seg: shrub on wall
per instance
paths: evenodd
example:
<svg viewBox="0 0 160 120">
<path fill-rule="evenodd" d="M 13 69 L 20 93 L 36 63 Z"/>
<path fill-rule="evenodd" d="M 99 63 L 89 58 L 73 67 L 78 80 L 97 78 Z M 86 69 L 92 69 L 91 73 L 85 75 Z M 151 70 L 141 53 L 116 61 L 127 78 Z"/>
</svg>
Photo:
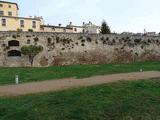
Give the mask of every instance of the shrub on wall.
<svg viewBox="0 0 160 120">
<path fill-rule="evenodd" d="M 67 43 L 70 44 L 70 40 L 67 40 Z"/>
<path fill-rule="evenodd" d="M 30 35 L 26 35 L 27 38 L 32 36 L 30 36 Z"/>
<path fill-rule="evenodd" d="M 125 39 L 124 42 L 127 42 L 129 40 Z"/>
<path fill-rule="evenodd" d="M 138 53 L 136 51 L 135 55 L 138 56 Z"/>
<path fill-rule="evenodd" d="M 60 38 L 58 37 L 56 37 L 56 43 L 59 43 L 60 42 Z"/>
<path fill-rule="evenodd" d="M 61 40 L 63 41 L 62 42 L 65 44 L 70 44 L 70 41 L 68 37 L 67 39 L 65 38 Z"/>
<path fill-rule="evenodd" d="M 22 32 L 23 30 L 18 28 L 17 30 L 18 32 Z"/>
<path fill-rule="evenodd" d="M 85 39 L 82 39 L 81 42 L 84 43 L 85 41 Z"/>
<path fill-rule="evenodd" d="M 104 39 L 104 37 L 101 37 L 102 42 Z"/>
<path fill-rule="evenodd" d="M 129 40 L 131 38 L 127 36 L 126 39 Z"/>
<path fill-rule="evenodd" d="M 34 40 L 36 43 L 38 42 L 39 38 L 37 37 L 35 37 Z"/>
<path fill-rule="evenodd" d="M 93 40 L 89 37 L 87 37 L 87 41 L 90 42 Z"/>
<path fill-rule="evenodd" d="M 28 39 L 27 42 L 27 44 L 30 44 L 30 39 Z"/>
<path fill-rule="evenodd" d="M 2 44 L 2 47 L 5 47 L 6 45 L 7 44 Z"/>
<path fill-rule="evenodd" d="M 152 40 L 148 39 L 148 43 L 151 43 L 151 41 Z"/>
<path fill-rule="evenodd" d="M 16 39 L 16 35 L 13 35 L 12 38 Z"/>
<path fill-rule="evenodd" d="M 79 39 L 83 39 L 83 36 L 80 36 L 78 39 L 81 40 Z"/>
<path fill-rule="evenodd" d="M 107 44 L 106 40 L 103 40 L 103 44 Z"/>
<path fill-rule="evenodd" d="M 116 43 L 115 39 L 113 39 L 113 43 Z"/>
<path fill-rule="evenodd" d="M 33 29 L 28 29 L 28 32 L 33 32 Z"/>
<path fill-rule="evenodd" d="M 125 40 L 124 36 L 123 38 L 122 36 L 122 40 Z"/>
<path fill-rule="evenodd" d="M 156 40 L 157 43 L 159 43 L 159 40 Z"/>
<path fill-rule="evenodd" d="M 142 45 L 141 48 L 142 49 L 145 47 Z"/>
<path fill-rule="evenodd" d="M 106 40 L 109 41 L 109 38 L 107 36 Z"/>
<path fill-rule="evenodd" d="M 52 39 L 50 38 L 49 37 L 47 41 L 48 43 L 49 44 L 50 44 Z"/>
<path fill-rule="evenodd" d="M 141 41 L 141 39 L 135 39 L 134 42 L 136 43 L 140 43 Z"/>
<path fill-rule="evenodd" d="M 20 35 L 17 35 L 17 37 L 20 37 Z"/>
<path fill-rule="evenodd" d="M 82 42 L 81 46 L 85 46 L 84 42 L 83 44 Z"/>
</svg>

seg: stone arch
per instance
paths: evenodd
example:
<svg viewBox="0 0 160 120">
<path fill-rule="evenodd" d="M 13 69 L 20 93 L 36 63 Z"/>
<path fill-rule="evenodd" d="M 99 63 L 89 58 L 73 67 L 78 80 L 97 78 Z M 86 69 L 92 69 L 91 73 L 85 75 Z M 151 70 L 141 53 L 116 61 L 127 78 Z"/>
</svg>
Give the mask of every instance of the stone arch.
<svg viewBox="0 0 160 120">
<path fill-rule="evenodd" d="M 19 46 L 19 41 L 15 40 L 10 40 L 12 41 L 8 41 L 8 46 Z"/>
<path fill-rule="evenodd" d="M 16 50 L 10 50 L 12 51 L 8 51 L 8 57 L 20 57 L 21 56 L 21 52 Z"/>
</svg>

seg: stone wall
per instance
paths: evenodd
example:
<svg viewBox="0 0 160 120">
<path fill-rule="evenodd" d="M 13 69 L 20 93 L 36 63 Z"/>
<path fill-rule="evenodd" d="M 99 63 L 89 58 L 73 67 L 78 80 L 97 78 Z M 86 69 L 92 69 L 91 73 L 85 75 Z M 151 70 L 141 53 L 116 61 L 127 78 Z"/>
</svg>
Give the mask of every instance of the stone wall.
<svg viewBox="0 0 160 120">
<path fill-rule="evenodd" d="M 24 32 L 0 32 L 0 67 L 5 67 L 20 66 L 27 67 L 31 65 L 27 56 L 21 55 L 20 57 L 16 56 L 8 56 L 8 52 L 15 50 L 20 51 L 22 46 L 27 45 L 39 45 L 43 46 L 43 51 L 34 58 L 33 66 L 36 67 L 54 66 L 61 65 L 89 64 L 101 64 L 105 63 L 126 62 L 152 61 L 160 61 L 160 37 L 135 36 L 119 35 L 114 35 L 86 34 L 78 34 L 56 33 L 46 33 Z M 19 42 L 19 46 L 10 46 L 9 43 L 11 40 Z M 38 37 L 38 41 L 36 43 L 35 41 Z"/>
</svg>

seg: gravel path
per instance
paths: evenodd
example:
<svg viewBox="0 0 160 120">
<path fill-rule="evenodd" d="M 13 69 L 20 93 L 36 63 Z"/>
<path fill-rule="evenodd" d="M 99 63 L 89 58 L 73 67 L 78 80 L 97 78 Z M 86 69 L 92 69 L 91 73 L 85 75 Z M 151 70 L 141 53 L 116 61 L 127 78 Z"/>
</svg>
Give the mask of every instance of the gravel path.
<svg viewBox="0 0 160 120">
<path fill-rule="evenodd" d="M 100 76 L 96 76 L 88 78 L 82 79 L 75 79 L 75 78 L 56 80 L 52 80 L 39 82 L 23 83 L 25 84 L 14 85 L 0 86 L 0 96 L 11 96 L 24 95 L 28 94 L 46 92 L 53 91 L 62 90 L 70 88 L 78 87 L 83 86 L 88 86 L 100 84 L 106 83 L 117 82 L 115 81 L 125 80 L 129 81 L 132 80 L 147 79 L 156 78 L 160 78 L 160 72 L 156 71 L 151 71 L 147 72 L 139 72 L 120 74 L 116 74 Z"/>
</svg>

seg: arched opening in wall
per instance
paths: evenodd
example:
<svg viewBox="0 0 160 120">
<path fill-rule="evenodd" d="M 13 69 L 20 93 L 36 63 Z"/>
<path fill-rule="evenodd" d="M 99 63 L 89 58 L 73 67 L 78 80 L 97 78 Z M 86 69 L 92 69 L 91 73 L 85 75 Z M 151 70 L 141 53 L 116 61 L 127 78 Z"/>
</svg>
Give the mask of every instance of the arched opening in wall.
<svg viewBox="0 0 160 120">
<path fill-rule="evenodd" d="M 12 40 L 8 42 L 8 46 L 19 46 L 19 41 L 15 40 Z"/>
<path fill-rule="evenodd" d="M 20 57 L 21 56 L 21 52 L 16 50 L 10 50 L 12 51 L 8 51 L 8 57 Z"/>
</svg>

